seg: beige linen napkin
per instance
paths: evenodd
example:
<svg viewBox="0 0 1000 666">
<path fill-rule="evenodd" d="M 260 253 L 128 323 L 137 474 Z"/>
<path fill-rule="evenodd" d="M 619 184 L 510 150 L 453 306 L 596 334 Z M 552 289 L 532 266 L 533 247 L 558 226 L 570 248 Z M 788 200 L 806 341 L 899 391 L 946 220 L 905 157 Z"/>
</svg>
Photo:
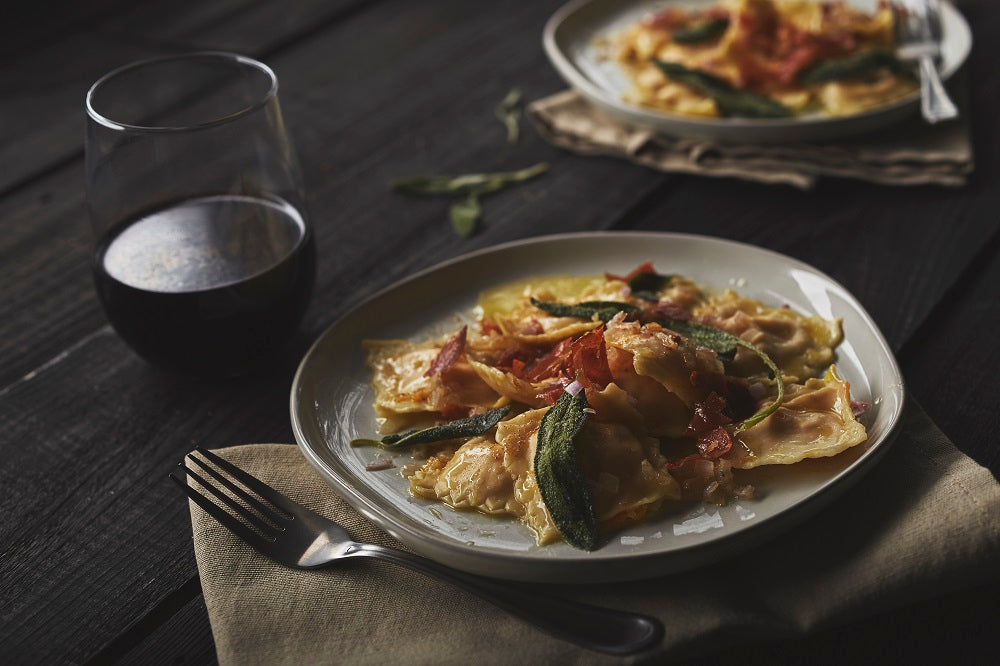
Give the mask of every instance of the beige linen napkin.
<svg viewBox="0 0 1000 666">
<path fill-rule="evenodd" d="M 929 126 L 918 117 L 887 130 L 834 143 L 753 145 L 749 144 L 727 144 L 659 135 L 649 130 L 628 126 L 602 113 L 574 91 L 564 91 L 531 103 L 526 112 L 542 136 L 551 143 L 577 153 L 616 156 L 662 171 L 739 178 L 760 182 L 789 184 L 804 189 L 811 188 L 819 176 L 836 176 L 896 185 L 935 184 L 949 186 L 962 186 L 974 165 L 967 113 L 963 112 L 959 120 Z"/>
<path fill-rule="evenodd" d="M 772 541 L 732 560 L 691 572 L 631 583 L 559 587 L 546 585 L 546 591 L 602 605 L 647 613 L 660 618 L 668 629 L 662 645 L 628 661 L 662 663 L 669 657 L 702 655 L 734 645 L 787 638 L 867 616 L 995 577 L 1000 549 L 1000 486 L 990 473 L 956 449 L 916 404 L 908 404 L 898 438 L 885 457 L 851 490 L 813 518 Z M 357 559 L 321 571 L 290 570 L 259 556 L 192 503 L 191 508 L 196 559 L 221 664 L 406 664 L 617 663 L 621 660 L 583 650 L 542 633 L 477 598 L 397 566 Z M 356 540 L 399 545 L 352 509 L 325 484 L 293 446 L 266 444 L 224 448 L 217 453 L 311 508 L 342 523 Z"/>
</svg>

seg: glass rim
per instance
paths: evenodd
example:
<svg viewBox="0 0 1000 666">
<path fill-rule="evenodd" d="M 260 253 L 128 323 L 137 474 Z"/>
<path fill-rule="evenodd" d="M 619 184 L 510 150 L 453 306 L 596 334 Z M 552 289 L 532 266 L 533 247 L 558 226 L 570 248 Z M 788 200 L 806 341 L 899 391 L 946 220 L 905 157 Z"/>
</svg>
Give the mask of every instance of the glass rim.
<svg viewBox="0 0 1000 666">
<path fill-rule="evenodd" d="M 226 51 L 196 51 L 185 53 L 151 57 L 131 62 L 113 69 L 97 79 L 87 92 L 85 105 L 88 116 L 94 121 L 107 128 L 122 131 L 165 132 L 174 132 L 196 130 L 228 123 L 258 110 L 278 95 L 278 80 L 273 70 L 262 62 L 250 57 Z M 215 59 L 224 60 L 255 68 L 268 77 L 270 84 L 268 89 L 257 101 L 239 110 L 205 122 L 182 125 L 136 125 L 115 120 L 97 111 L 93 104 L 93 97 L 96 91 L 115 77 L 132 70 L 151 65 L 170 61 L 195 59 Z"/>
</svg>

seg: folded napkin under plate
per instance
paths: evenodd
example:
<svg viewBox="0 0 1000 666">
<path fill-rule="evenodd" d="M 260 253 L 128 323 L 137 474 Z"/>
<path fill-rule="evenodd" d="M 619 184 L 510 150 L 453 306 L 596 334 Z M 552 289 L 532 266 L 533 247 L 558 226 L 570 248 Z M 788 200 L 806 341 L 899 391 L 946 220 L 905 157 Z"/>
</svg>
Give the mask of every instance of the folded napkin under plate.
<svg viewBox="0 0 1000 666">
<path fill-rule="evenodd" d="M 542 136 L 552 144 L 582 154 L 616 156 L 662 171 L 738 178 L 772 184 L 787 184 L 808 190 L 820 176 L 842 177 L 895 185 L 927 185 L 962 186 L 973 169 L 973 154 L 967 114 L 963 113 L 958 120 L 929 126 L 916 116 L 911 120 L 880 132 L 824 144 L 722 144 L 709 141 L 665 136 L 646 129 L 628 126 L 602 113 L 575 91 L 564 91 L 531 103 L 526 112 Z"/>
<path fill-rule="evenodd" d="M 669 658 L 704 655 L 733 646 L 801 636 L 997 578 L 1000 549 L 1000 486 L 990 472 L 960 452 L 914 402 L 908 402 L 897 439 L 885 456 L 858 484 L 813 518 L 760 547 L 704 569 L 630 583 L 545 587 L 550 592 L 600 605 L 643 612 L 660 618 L 668 630 L 661 646 L 627 661 L 663 663 Z M 581 649 L 540 632 L 475 597 L 395 565 L 369 560 L 346 561 L 324 570 L 291 570 L 258 554 L 192 503 L 191 512 L 196 557 L 220 664 L 405 663 L 602 663 L 623 661 Z M 293 445 L 257 444 L 220 449 L 215 452 L 301 503 L 341 523 L 355 539 L 399 547 L 398 543 L 355 511 L 324 482 Z"/>
</svg>

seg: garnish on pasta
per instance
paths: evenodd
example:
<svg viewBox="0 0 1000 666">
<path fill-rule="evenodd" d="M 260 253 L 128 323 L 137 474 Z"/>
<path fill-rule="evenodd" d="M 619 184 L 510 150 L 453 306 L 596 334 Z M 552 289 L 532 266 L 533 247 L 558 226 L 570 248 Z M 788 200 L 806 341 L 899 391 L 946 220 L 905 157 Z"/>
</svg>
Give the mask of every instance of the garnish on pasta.
<svg viewBox="0 0 1000 666">
<path fill-rule="evenodd" d="M 415 496 L 444 502 L 454 508 L 519 519 L 534 533 L 539 546 L 561 540 L 588 551 L 599 547 L 606 536 L 627 525 L 654 519 L 664 507 L 695 500 L 719 504 L 752 498 L 753 488 L 740 482 L 740 470 L 835 455 L 866 440 L 866 433 L 853 412 L 850 388 L 832 365 L 842 334 L 840 323 L 765 304 L 728 290 L 712 294 L 684 276 L 657 273 L 649 261 L 626 275 L 562 276 L 529 279 L 497 287 L 481 295 L 475 323 L 427 341 L 365 341 L 381 438 L 358 442 L 391 446 L 417 445 L 416 462 L 402 467 Z"/>
<path fill-rule="evenodd" d="M 872 14 L 851 6 L 846 0 L 721 0 L 718 4 L 686 9 L 675 3 L 650 14 L 613 37 L 614 56 L 630 77 L 634 88 L 626 98 L 640 105 L 687 116 L 720 117 L 779 118 L 812 113 L 844 116 L 887 104 L 915 91 L 918 85 L 911 69 L 892 54 L 895 43 L 893 12 L 887 0 L 880 0 Z"/>
</svg>

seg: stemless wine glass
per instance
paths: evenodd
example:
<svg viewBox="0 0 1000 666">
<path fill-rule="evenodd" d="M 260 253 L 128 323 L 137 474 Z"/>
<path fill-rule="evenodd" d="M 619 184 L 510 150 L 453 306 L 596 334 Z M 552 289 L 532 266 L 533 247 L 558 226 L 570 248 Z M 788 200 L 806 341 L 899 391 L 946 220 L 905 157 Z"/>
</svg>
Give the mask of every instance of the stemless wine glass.
<svg viewBox="0 0 1000 666">
<path fill-rule="evenodd" d="M 291 339 L 307 306 L 315 275 L 315 246 L 304 209 L 300 170 L 279 109 L 277 80 L 272 70 L 254 59 L 219 51 L 152 58 L 124 66 L 100 78 L 87 94 L 86 169 L 88 207 L 96 238 L 93 272 L 100 301 L 115 330 L 139 354 L 154 364 L 196 375 L 237 375 L 258 367 Z"/>
</svg>

